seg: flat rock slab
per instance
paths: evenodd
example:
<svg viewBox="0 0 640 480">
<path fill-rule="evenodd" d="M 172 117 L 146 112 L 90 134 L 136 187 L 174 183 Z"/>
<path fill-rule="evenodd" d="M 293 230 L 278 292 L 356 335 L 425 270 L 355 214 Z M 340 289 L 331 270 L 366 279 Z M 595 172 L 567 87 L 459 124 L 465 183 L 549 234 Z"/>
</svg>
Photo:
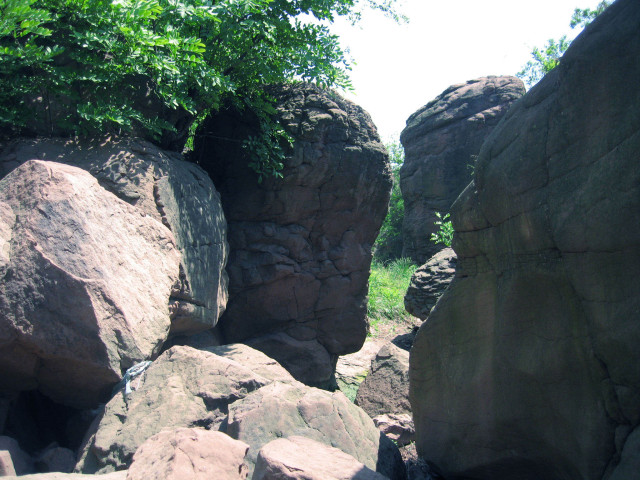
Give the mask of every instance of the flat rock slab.
<svg viewBox="0 0 640 480">
<path fill-rule="evenodd" d="M 263 446 L 260 450 L 252 480 L 388 480 L 388 478 L 367 467 L 352 456 L 325 444 L 301 436 L 291 436 L 291 437 L 275 440 Z"/>
<path fill-rule="evenodd" d="M 165 430 L 149 438 L 137 449 L 125 480 L 246 480 L 248 471 L 243 461 L 249 446 L 228 436 L 222 432 L 205 430 L 201 428 L 180 428 L 173 430 Z"/>
<path fill-rule="evenodd" d="M 173 286 L 178 281 L 180 256 L 172 233 L 162 224 L 101 187 L 93 176 L 79 168 L 53 162 L 31 160 L 16 168 L 0 181 L 0 358 L 0 389 L 15 391 L 37 388 L 57 402 L 79 407 L 92 406 L 102 401 L 127 368 L 158 353 L 169 332 L 170 325 L 169 300 Z"/>
<path fill-rule="evenodd" d="M 371 368 L 371 363 L 380 349 L 385 344 L 385 340 L 373 339 L 367 339 L 361 349 L 357 352 L 351 354 L 340 356 L 337 363 L 335 373 L 337 384 L 341 391 L 352 401 L 354 401 L 359 387 L 369 373 Z"/>
</svg>

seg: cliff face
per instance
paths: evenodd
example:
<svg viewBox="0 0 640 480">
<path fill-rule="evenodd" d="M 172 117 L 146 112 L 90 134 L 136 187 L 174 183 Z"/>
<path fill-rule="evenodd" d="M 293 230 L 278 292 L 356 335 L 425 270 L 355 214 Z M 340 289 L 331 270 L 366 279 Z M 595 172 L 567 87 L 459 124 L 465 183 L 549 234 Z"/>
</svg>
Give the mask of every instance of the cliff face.
<svg viewBox="0 0 640 480">
<path fill-rule="evenodd" d="M 385 215 L 391 184 L 387 154 L 367 113 L 352 103 L 310 85 L 297 85 L 275 89 L 272 93 L 278 100 L 278 118 L 295 140 L 293 150 L 285 161 L 282 179 L 270 178 L 261 183 L 247 165 L 250 160 L 240 146 L 243 139 L 259 133 L 244 113 L 230 111 L 214 117 L 203 126 L 195 151 L 197 160 L 211 175 L 221 195 L 229 227 L 230 259 L 228 268 L 230 296 L 221 324 L 227 340 L 248 342 L 280 361 L 300 380 L 315 385 L 326 385 L 330 381 L 337 356 L 359 350 L 366 336 L 366 296 L 372 246 Z"/>
<path fill-rule="evenodd" d="M 411 401 L 416 422 L 418 451 L 450 476 L 499 479 L 581 479 L 622 478 L 634 469 L 640 415 L 640 285 L 636 277 L 640 267 L 640 172 L 639 163 L 640 141 L 640 3 L 630 0 L 618 0 L 573 42 L 559 66 L 513 106 L 483 145 L 478 158 L 474 179 L 452 207 L 458 265 L 455 279 L 419 332 L 411 354 Z M 624 478 L 638 478 L 638 470 Z"/>
<path fill-rule="evenodd" d="M 422 264 L 445 246 L 430 242 L 431 233 L 435 232 L 436 212 L 448 213 L 452 204 L 471 180 L 476 158 L 485 139 L 506 113 L 513 102 L 525 93 L 523 82 L 517 78 L 509 76 L 500 77 L 490 76 L 451 86 L 436 98 L 410 116 L 401 135 L 401 141 L 405 150 L 405 161 L 400 171 L 401 186 L 405 207 L 403 227 L 403 256 L 412 258 L 417 264 Z"/>
</svg>

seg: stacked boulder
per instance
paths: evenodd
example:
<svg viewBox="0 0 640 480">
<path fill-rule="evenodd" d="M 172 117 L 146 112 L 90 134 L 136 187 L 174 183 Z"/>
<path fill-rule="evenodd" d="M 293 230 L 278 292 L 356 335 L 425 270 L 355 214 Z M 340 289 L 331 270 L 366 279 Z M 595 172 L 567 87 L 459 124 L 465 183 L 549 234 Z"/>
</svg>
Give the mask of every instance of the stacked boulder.
<svg viewBox="0 0 640 480">
<path fill-rule="evenodd" d="M 247 165 L 258 160 L 241 147 L 245 140 L 260 135 L 259 121 L 231 108 L 211 118 L 199 130 L 194 155 L 195 160 L 210 174 L 221 195 L 229 228 L 230 258 L 228 267 L 230 299 L 220 324 L 228 342 L 247 342 L 278 360 L 302 382 L 318 386 L 330 386 L 337 357 L 360 349 L 367 334 L 366 310 L 367 288 L 372 246 L 385 215 L 391 187 L 391 177 L 387 154 L 368 115 L 360 108 L 336 95 L 325 92 L 314 86 L 302 84 L 275 88 L 270 92 L 277 100 L 277 120 L 295 140 L 292 150 L 284 161 L 283 178 L 266 178 L 261 181 Z"/>
<path fill-rule="evenodd" d="M 629 79 L 640 79 L 640 4 L 634 0 L 617 0 L 574 40 L 558 66 L 514 105 L 482 146 L 476 166 L 475 179 L 451 208 L 459 272 L 418 333 L 412 352 L 410 397 L 415 420 L 419 453 L 439 466 L 446 477 L 488 479 L 639 479 L 640 409 L 640 282 L 636 281 L 640 265 L 640 170 L 638 162 L 640 147 L 640 83 Z"/>
<path fill-rule="evenodd" d="M 404 201 L 403 240 L 403 256 L 410 258 L 418 265 L 422 265 L 445 246 L 431 242 L 431 235 L 438 229 L 433 223 L 438 220 L 436 212 L 444 214 L 450 211 L 451 205 L 471 180 L 477 156 L 484 141 L 510 108 L 513 103 L 525 93 L 523 81 L 511 76 L 489 76 L 450 86 L 444 92 L 410 116 L 400 138 L 405 152 L 405 160 L 400 172 L 400 184 Z"/>
</svg>

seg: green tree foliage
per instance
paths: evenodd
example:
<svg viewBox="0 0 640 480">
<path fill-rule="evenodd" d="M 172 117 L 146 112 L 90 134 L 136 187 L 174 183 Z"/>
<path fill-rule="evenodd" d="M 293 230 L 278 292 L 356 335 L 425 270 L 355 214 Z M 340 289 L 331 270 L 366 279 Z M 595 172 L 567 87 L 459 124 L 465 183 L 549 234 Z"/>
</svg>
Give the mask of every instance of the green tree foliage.
<svg viewBox="0 0 640 480">
<path fill-rule="evenodd" d="M 188 130 L 190 123 L 227 102 L 253 110 L 268 127 L 266 136 L 277 138 L 282 133 L 271 126 L 272 105 L 262 92 L 263 85 L 288 81 L 312 81 L 324 87 L 349 87 L 349 63 L 335 35 L 330 34 L 327 24 L 337 16 L 347 16 L 356 21 L 362 8 L 375 8 L 394 17 L 393 0 L 0 0 L 0 130 L 7 134 L 27 133 L 40 110 L 47 112 L 49 123 L 72 134 L 135 132 L 157 140 L 177 129 Z"/>
<path fill-rule="evenodd" d="M 401 144 L 397 140 L 389 143 L 386 146 L 389 152 L 393 178 L 393 185 L 389 205 L 389 209 L 373 248 L 375 260 L 380 263 L 385 263 L 400 258 L 402 254 L 403 244 L 402 225 L 404 217 L 404 202 L 400 188 L 400 180 L 399 175 L 400 169 L 404 161 L 404 150 Z"/>
<path fill-rule="evenodd" d="M 549 39 L 543 48 L 535 47 L 531 53 L 532 59 L 516 75 L 523 80 L 528 88 L 534 85 L 559 64 L 562 56 L 570 45 L 570 41 L 565 34 L 559 40 Z M 611 2 L 607 0 L 602 0 L 595 9 L 575 9 L 571 19 L 570 26 L 572 29 L 577 27 L 583 28 L 587 25 L 608 7 Z"/>
</svg>

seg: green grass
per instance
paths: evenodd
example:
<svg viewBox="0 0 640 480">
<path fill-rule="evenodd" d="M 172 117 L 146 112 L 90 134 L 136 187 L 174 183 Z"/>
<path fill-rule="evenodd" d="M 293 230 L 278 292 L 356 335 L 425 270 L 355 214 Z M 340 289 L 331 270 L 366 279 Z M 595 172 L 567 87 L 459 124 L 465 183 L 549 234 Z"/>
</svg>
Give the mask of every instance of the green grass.
<svg viewBox="0 0 640 480">
<path fill-rule="evenodd" d="M 372 263 L 369 281 L 369 291 L 368 314 L 370 325 L 370 334 L 374 334 L 371 330 L 377 331 L 380 323 L 394 322 L 405 319 L 410 316 L 404 308 L 404 297 L 410 282 L 411 277 L 417 267 L 407 258 L 403 258 L 391 262 L 385 265 L 375 261 Z"/>
</svg>

